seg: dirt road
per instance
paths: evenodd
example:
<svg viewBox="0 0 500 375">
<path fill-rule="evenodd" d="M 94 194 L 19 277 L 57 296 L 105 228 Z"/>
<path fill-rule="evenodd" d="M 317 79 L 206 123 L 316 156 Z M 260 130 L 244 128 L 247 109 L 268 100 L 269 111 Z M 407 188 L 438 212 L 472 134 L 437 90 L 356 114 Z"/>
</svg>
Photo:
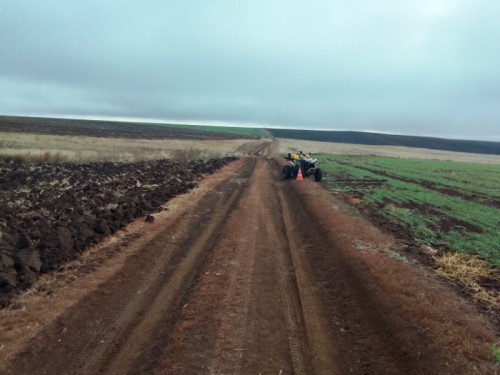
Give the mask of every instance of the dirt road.
<svg viewBox="0 0 500 375">
<path fill-rule="evenodd" d="M 175 218 L 155 222 L 148 230 L 148 241 L 139 246 L 105 282 L 90 291 L 50 322 L 4 365 L 2 373 L 11 374 L 429 374 L 483 374 L 493 369 L 484 340 L 493 334 L 487 321 L 427 272 L 390 257 L 387 251 L 394 243 L 366 222 L 333 203 L 328 193 L 312 181 L 281 181 L 276 161 L 250 157 L 222 170 L 200 196 L 180 207 Z"/>
</svg>

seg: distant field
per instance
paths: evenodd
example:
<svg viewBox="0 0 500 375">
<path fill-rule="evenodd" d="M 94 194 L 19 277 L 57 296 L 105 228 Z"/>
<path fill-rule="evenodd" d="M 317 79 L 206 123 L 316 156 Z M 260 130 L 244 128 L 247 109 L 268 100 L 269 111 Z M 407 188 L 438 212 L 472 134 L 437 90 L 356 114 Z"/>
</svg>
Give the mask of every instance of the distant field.
<svg viewBox="0 0 500 375">
<path fill-rule="evenodd" d="M 107 138 L 148 139 L 183 139 L 206 140 L 216 140 L 261 138 L 269 134 L 264 129 L 229 127 L 221 127 L 167 124 L 140 123 L 108 121 L 44 118 L 9 116 L 0 116 L 0 131 L 36 134 L 84 136 Z"/>
<path fill-rule="evenodd" d="M 500 155 L 478 154 L 417 148 L 397 146 L 389 146 L 361 145 L 342 143 L 322 142 L 288 139 L 279 138 L 274 144 L 276 145 L 276 152 L 280 155 L 285 155 L 289 152 L 302 150 L 307 153 L 352 156 L 374 156 L 392 158 L 433 160 L 454 161 L 461 162 L 485 164 L 500 164 Z"/>
<path fill-rule="evenodd" d="M 464 163 L 448 161 L 398 159 L 392 158 L 360 156 L 316 155 L 326 173 L 326 179 L 329 189 L 355 198 L 357 204 L 368 212 L 380 222 L 397 227 L 414 239 L 417 244 L 427 244 L 438 248 L 443 247 L 459 252 L 479 255 L 496 266 L 500 266 L 500 169 L 500 165 Z"/>
<path fill-rule="evenodd" d="M 500 142 L 495 142 L 464 140 L 458 140 L 428 137 L 423 137 L 399 135 L 351 131 L 324 131 L 302 130 L 278 129 L 267 129 L 275 138 L 296 139 L 323 142 L 330 142 L 342 144 L 381 146 L 405 147 L 470 153 L 500 155 Z"/>
<path fill-rule="evenodd" d="M 265 137 L 269 134 L 263 129 L 259 128 L 232 127 L 214 126 L 190 125 L 175 124 L 146 124 L 149 125 L 162 126 L 166 127 L 183 129 L 196 131 L 203 132 L 207 132 L 224 133 L 240 135 L 248 137 L 254 137 L 258 138 Z"/>
</svg>

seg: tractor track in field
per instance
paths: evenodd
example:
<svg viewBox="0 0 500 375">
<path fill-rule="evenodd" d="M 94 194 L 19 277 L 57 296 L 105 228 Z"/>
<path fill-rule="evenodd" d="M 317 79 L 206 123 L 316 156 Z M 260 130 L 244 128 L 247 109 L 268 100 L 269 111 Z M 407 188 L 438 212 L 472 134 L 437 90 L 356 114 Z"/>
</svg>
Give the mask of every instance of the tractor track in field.
<svg viewBox="0 0 500 375">
<path fill-rule="evenodd" d="M 471 200 L 478 203 L 493 207 L 500 208 L 500 200 L 477 193 L 471 192 L 472 191 L 464 192 L 460 191 L 450 186 L 441 185 L 435 182 L 423 179 L 418 179 L 400 176 L 388 172 L 366 167 L 357 166 L 356 168 L 372 173 L 376 175 L 413 184 L 417 185 L 422 187 L 448 196 L 460 198 L 466 200 Z M 376 181 L 372 181 L 379 184 L 385 183 L 382 180 Z"/>
<path fill-rule="evenodd" d="M 280 181 L 280 166 L 273 160 L 254 157 L 237 162 L 238 169 L 218 172 L 221 177 L 197 199 L 186 201 L 176 219 L 151 227 L 151 239 L 129 256 L 120 269 L 49 323 L 0 369 L 5 374 L 369 374 L 451 374 L 482 373 L 494 367 L 488 365 L 480 352 L 467 352 L 453 345 L 454 326 L 459 325 L 461 334 L 470 336 L 474 345 L 490 326 L 479 317 L 472 323 L 463 319 L 477 314 L 428 274 L 376 252 L 377 243 L 387 245 L 387 238 L 367 223 L 343 212 L 329 200 L 329 195 L 312 181 Z M 365 244 L 361 252 L 352 245 L 360 241 Z M 435 310 L 438 299 L 444 304 Z"/>
</svg>

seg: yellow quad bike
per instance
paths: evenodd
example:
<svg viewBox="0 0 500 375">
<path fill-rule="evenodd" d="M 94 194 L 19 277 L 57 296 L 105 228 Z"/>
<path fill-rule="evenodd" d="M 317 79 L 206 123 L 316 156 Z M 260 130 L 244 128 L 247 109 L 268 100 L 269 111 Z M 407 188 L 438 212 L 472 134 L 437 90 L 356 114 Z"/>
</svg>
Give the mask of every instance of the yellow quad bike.
<svg viewBox="0 0 500 375">
<path fill-rule="evenodd" d="M 282 168 L 282 175 L 283 179 L 297 178 L 299 168 L 301 168 L 302 174 L 304 178 L 310 176 L 314 176 L 315 182 L 321 182 L 323 174 L 321 169 L 317 165 L 317 159 L 305 159 L 302 153 L 290 153 L 284 157 L 289 163 Z"/>
</svg>

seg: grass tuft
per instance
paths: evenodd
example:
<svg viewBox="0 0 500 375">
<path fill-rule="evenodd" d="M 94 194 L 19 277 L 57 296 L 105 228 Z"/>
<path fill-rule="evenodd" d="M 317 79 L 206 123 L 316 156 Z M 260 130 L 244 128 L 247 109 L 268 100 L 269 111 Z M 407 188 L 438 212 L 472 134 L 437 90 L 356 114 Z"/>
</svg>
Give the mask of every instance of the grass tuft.
<svg viewBox="0 0 500 375">
<path fill-rule="evenodd" d="M 478 282 L 483 279 L 492 279 L 496 277 L 495 272 L 487 262 L 475 256 L 456 253 L 445 253 L 444 255 L 433 258 L 437 267 L 436 273 L 442 277 L 457 281 L 466 287 L 473 293 L 473 297 L 478 300 L 495 309 L 500 309 L 500 296 L 489 294 Z"/>
<path fill-rule="evenodd" d="M 500 347 L 493 345 L 492 348 L 492 354 L 496 365 L 499 366 L 500 366 Z"/>
</svg>

